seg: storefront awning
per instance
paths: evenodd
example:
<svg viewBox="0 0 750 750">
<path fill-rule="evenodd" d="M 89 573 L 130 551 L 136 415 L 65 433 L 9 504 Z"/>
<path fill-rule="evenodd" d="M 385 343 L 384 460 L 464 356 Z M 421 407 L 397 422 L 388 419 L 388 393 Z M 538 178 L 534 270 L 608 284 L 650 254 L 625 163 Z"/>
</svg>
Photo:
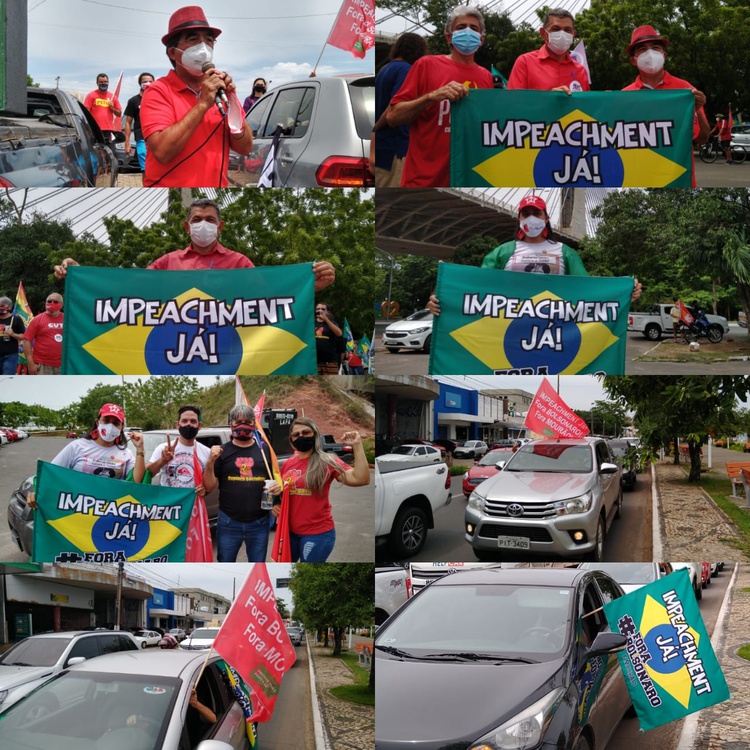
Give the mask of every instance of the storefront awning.
<svg viewBox="0 0 750 750">
<path fill-rule="evenodd" d="M 474 423 L 483 424 L 494 424 L 495 420 L 491 418 L 483 418 L 476 415 L 457 413 L 438 413 L 438 423 L 466 425 Z"/>
</svg>

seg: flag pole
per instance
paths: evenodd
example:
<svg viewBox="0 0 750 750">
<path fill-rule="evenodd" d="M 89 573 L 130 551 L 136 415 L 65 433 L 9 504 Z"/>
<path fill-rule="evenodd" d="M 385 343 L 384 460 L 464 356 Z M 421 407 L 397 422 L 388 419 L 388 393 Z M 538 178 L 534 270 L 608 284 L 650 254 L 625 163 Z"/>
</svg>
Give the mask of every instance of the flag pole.
<svg viewBox="0 0 750 750">
<path fill-rule="evenodd" d="M 317 60 L 309 77 L 316 77 L 316 73 L 317 67 L 321 60 L 325 50 L 332 29 L 336 24 L 338 20 L 340 14 L 347 0 L 342 0 L 342 3 L 329 33 L 323 46 L 320 54 Z"/>
<path fill-rule="evenodd" d="M 193 686 L 193 688 L 196 688 L 198 683 L 199 682 L 206 667 L 209 659 L 214 649 L 213 642 L 210 647 Z"/>
</svg>

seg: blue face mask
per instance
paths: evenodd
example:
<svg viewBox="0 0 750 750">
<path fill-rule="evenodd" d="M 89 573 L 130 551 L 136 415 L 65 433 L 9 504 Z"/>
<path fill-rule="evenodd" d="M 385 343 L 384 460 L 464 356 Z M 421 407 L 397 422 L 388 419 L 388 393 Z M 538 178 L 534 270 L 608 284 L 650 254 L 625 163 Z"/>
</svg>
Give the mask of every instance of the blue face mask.
<svg viewBox="0 0 750 750">
<path fill-rule="evenodd" d="M 452 44 L 458 52 L 465 55 L 469 55 L 475 52 L 481 45 L 481 35 L 477 32 L 470 28 L 463 28 L 452 33 Z"/>
</svg>

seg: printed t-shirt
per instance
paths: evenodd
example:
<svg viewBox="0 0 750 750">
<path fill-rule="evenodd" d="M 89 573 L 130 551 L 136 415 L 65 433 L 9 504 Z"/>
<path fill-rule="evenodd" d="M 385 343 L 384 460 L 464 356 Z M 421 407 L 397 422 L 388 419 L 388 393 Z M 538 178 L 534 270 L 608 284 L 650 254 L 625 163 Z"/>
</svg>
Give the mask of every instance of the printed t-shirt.
<svg viewBox="0 0 750 750">
<path fill-rule="evenodd" d="M 204 115 L 200 123 L 180 153 L 165 164 L 158 162 L 151 149 L 147 150 L 146 168 L 143 180 L 144 186 L 175 187 L 226 187 L 229 158 L 229 136 L 227 127 L 217 107 L 211 107 Z M 182 120 L 199 101 L 200 94 L 190 89 L 172 69 L 166 76 L 158 79 L 148 87 L 142 96 L 140 115 L 143 136 L 147 141 L 151 134 L 162 131 Z"/>
<path fill-rule="evenodd" d="M 33 342 L 33 359 L 36 364 L 42 364 L 52 367 L 60 367 L 62 358 L 63 323 L 64 317 L 63 313 L 53 317 L 45 312 L 35 316 L 28 326 L 24 335 L 24 339 Z"/>
<path fill-rule="evenodd" d="M 409 146 L 404 164 L 402 187 L 448 187 L 450 183 L 450 102 L 445 100 L 430 104 L 410 122 Z M 453 61 L 450 57 L 434 55 L 421 57 L 412 66 L 401 88 L 391 100 L 391 104 L 412 101 L 453 81 L 457 81 L 470 89 L 493 88 L 492 76 L 487 70 L 474 63 L 467 65 Z"/>
<path fill-rule="evenodd" d="M 92 440 L 81 438 L 70 443 L 50 462 L 55 465 L 89 474 L 97 475 L 117 479 L 126 479 L 135 464 L 135 458 L 129 448 L 121 449 L 115 446 L 110 447 L 102 446 Z"/>
<path fill-rule="evenodd" d="M 168 253 L 156 259 L 148 268 L 154 270 L 221 270 L 243 268 L 251 268 L 255 267 L 250 259 L 240 253 L 230 250 L 218 243 L 209 254 L 202 254 L 195 251 L 191 245 L 184 249 Z"/>
<path fill-rule="evenodd" d="M 271 478 L 266 470 L 261 450 L 257 442 L 247 447 L 236 446 L 232 441 L 222 444 L 222 453 L 214 464 L 214 472 L 219 484 L 219 509 L 234 520 L 241 522 L 250 522 L 268 516 L 269 511 L 260 508 L 265 480 Z M 270 458 L 266 452 L 266 460 L 270 463 Z"/>
<path fill-rule="evenodd" d="M 294 482 L 290 491 L 290 532 L 299 535 L 310 535 L 323 533 L 334 528 L 334 524 L 329 497 L 330 485 L 337 473 L 333 467 L 329 467 L 329 473 L 323 491 L 315 492 L 305 487 L 305 475 L 309 458 L 301 458 L 296 452 L 292 457 L 288 458 L 282 466 L 282 478 L 294 477 Z M 337 465 L 345 471 L 351 468 L 339 458 L 335 457 Z"/>
<path fill-rule="evenodd" d="M 84 105 L 92 115 L 101 129 L 105 131 L 121 131 L 121 120 L 113 114 L 111 105 L 113 102 L 115 108 L 122 111 L 120 103 L 111 91 L 102 92 L 98 88 L 88 93 L 84 101 Z"/>
<path fill-rule="evenodd" d="M 164 486 L 182 488 L 191 488 L 196 487 L 193 456 L 194 451 L 203 472 L 210 455 L 210 449 L 201 443 L 196 441 L 193 447 L 184 445 L 178 439 L 174 448 L 175 454 L 173 459 L 160 470 L 160 484 Z M 168 446 L 165 442 L 156 447 L 148 463 L 150 464 L 160 460 L 162 455 L 162 450 Z"/>
<path fill-rule="evenodd" d="M 513 271 L 541 273 L 555 275 L 566 275 L 589 276 L 577 252 L 563 243 L 550 241 L 539 243 L 530 243 L 523 240 L 515 240 L 500 245 L 488 254 L 483 260 L 481 267 Z"/>
<path fill-rule="evenodd" d="M 521 55 L 516 59 L 508 81 L 507 89 L 522 89 L 549 90 L 565 85 L 573 91 L 590 91 L 590 86 L 585 68 L 567 54 L 561 62 L 550 56 L 546 43 L 542 48 Z"/>
</svg>

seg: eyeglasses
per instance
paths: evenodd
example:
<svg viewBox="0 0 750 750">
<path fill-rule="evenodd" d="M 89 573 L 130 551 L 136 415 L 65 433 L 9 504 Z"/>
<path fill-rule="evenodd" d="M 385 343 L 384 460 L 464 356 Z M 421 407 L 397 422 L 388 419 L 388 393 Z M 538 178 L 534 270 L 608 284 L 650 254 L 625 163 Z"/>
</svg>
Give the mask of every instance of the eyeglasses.
<svg viewBox="0 0 750 750">
<path fill-rule="evenodd" d="M 48 304 L 52 303 L 53 304 L 60 304 L 60 301 L 55 299 L 47 299 L 46 302 Z"/>
<path fill-rule="evenodd" d="M 297 431 L 290 433 L 290 437 L 295 439 L 299 437 L 310 437 L 314 435 L 314 431 L 310 429 L 305 430 Z"/>
</svg>

